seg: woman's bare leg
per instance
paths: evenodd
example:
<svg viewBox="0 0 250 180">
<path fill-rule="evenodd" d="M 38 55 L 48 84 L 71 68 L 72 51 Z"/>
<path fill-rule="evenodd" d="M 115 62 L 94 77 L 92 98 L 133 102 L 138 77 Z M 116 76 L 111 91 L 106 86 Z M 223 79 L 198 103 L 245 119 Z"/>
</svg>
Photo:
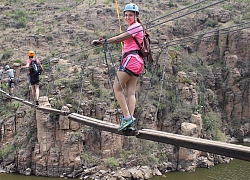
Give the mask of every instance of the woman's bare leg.
<svg viewBox="0 0 250 180">
<path fill-rule="evenodd" d="M 36 93 L 35 90 L 35 85 L 31 85 L 31 90 L 32 96 L 32 100 L 35 101 L 36 94 L 35 96 Z"/>
<path fill-rule="evenodd" d="M 130 111 L 127 104 L 124 94 L 122 90 L 122 86 L 124 90 L 126 85 L 126 84 L 132 76 L 131 76 L 124 72 L 119 71 L 118 70 L 117 75 L 119 78 L 119 82 L 116 76 L 114 83 L 114 85 L 113 86 L 116 99 L 118 102 L 122 111 L 124 116 L 128 116 L 130 115 Z"/>
<path fill-rule="evenodd" d="M 128 102 L 128 107 L 132 116 L 134 115 L 135 106 L 136 104 L 135 91 L 138 77 L 134 76 L 131 76 L 131 77 L 127 83 L 126 86 L 126 91 Z"/>
<path fill-rule="evenodd" d="M 39 98 L 39 85 L 36 84 L 35 87 L 35 100 L 38 100 Z"/>
</svg>

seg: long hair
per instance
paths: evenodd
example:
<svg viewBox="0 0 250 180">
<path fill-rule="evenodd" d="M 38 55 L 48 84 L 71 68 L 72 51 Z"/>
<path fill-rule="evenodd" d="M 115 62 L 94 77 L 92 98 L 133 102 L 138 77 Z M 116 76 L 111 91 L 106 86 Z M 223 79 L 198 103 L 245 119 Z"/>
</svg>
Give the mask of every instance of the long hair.
<svg viewBox="0 0 250 180">
<path fill-rule="evenodd" d="M 143 25 L 142 21 L 138 18 L 138 14 L 137 16 L 137 22 L 141 24 L 143 28 L 143 32 L 147 34 L 148 34 L 149 37 L 150 35 L 150 33 L 145 29 L 147 28 Z"/>
</svg>

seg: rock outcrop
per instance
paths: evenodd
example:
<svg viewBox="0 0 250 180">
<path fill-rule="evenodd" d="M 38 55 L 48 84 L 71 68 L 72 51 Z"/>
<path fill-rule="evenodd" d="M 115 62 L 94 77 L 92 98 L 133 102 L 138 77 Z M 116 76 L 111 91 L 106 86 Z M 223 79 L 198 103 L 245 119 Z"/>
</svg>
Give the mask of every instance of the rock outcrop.
<svg viewBox="0 0 250 180">
<path fill-rule="evenodd" d="M 208 8 L 201 12 L 197 12 L 150 29 L 152 42 L 161 46 L 154 46 L 153 54 L 155 64 L 147 66 L 146 74 L 142 75 L 136 88 L 137 105 L 135 115 L 138 119 L 138 128 L 147 128 L 189 136 L 232 142 L 250 142 L 250 93 L 249 88 L 250 60 L 250 31 L 246 28 L 228 28 L 234 23 L 239 24 L 246 13 L 241 10 L 249 6 L 242 1 L 231 1 L 221 6 Z M 72 1 L 68 0 L 64 3 L 50 4 L 39 2 L 33 2 L 32 7 L 22 5 L 23 9 L 16 9 L 15 2 L 8 2 L 0 3 L 1 17 L 0 28 L 1 66 L 8 64 L 16 68 L 17 85 L 15 91 L 17 96 L 30 100 L 30 89 L 27 85 L 27 72 L 19 68 L 27 59 L 27 49 L 36 50 L 37 58 L 41 60 L 45 69 L 40 82 L 40 94 L 45 95 L 39 99 L 41 106 L 59 108 L 68 112 L 76 112 L 83 115 L 118 124 L 121 112 L 116 103 L 112 90 L 112 83 L 118 62 L 113 63 L 109 61 L 114 59 L 118 61 L 119 57 L 114 56 L 116 52 L 120 52 L 120 47 L 115 45 L 105 51 L 98 47 L 88 49 L 89 41 L 100 36 L 112 36 L 112 33 L 119 32 L 114 3 L 101 1 L 77 4 L 73 11 L 61 12 L 66 8 L 72 7 Z M 139 141 L 133 137 L 128 138 L 96 129 L 71 121 L 65 116 L 59 116 L 54 115 L 11 102 L 8 98 L 3 97 L 0 102 L 7 104 L 13 115 L 7 114 L 7 110 L 3 108 L 0 120 L 1 168 L 6 172 L 17 172 L 27 175 L 34 174 L 38 176 L 95 178 L 106 177 L 110 179 L 149 179 L 156 175 L 161 175 L 167 172 L 179 170 L 193 172 L 196 167 L 210 168 L 219 163 L 230 162 L 230 158 L 166 144 L 156 144 L 146 141 Z M 140 16 L 143 22 L 148 22 L 148 18 L 153 19 L 191 2 L 182 0 L 175 3 L 160 0 L 153 3 L 138 1 L 140 9 Z M 20 14 L 24 14 L 21 20 L 28 20 L 24 27 L 18 19 Z M 123 6 L 130 1 L 121 1 L 119 6 Z M 2 82 L 6 84 L 8 80 L 5 76 Z M 110 59 L 104 59 L 103 54 L 108 55 Z M 121 24 L 121 28 L 125 30 L 125 24 Z M 4 90 L 8 90 L 7 86 L 1 86 Z M 30 16 L 25 15 L 26 10 Z"/>
</svg>

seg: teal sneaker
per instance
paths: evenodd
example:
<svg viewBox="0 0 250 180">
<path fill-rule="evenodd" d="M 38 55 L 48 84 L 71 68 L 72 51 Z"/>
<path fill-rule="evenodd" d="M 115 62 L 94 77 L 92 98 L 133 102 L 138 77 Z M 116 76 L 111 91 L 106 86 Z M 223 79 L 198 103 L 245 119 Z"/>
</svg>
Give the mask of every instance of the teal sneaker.
<svg viewBox="0 0 250 180">
<path fill-rule="evenodd" d="M 132 124 L 130 124 L 130 125 L 126 127 L 127 128 L 123 130 L 131 130 L 129 131 L 135 130 L 132 126 Z"/>
<path fill-rule="evenodd" d="M 135 127 L 134 129 L 132 125 L 134 123 L 129 124 L 131 125 L 128 125 L 126 129 L 123 130 L 132 130 L 130 131 L 135 130 Z M 132 116 L 133 121 L 134 121 L 136 120 L 137 119 Z"/>
<path fill-rule="evenodd" d="M 119 129 L 118 127 L 118 131 L 124 130 L 125 129 L 134 122 L 134 118 L 132 116 L 128 118 L 126 118 L 122 117 L 121 119 L 121 123 Z"/>
<path fill-rule="evenodd" d="M 125 117 L 121 116 L 121 121 L 120 125 L 118 129 L 122 128 L 124 124 L 124 118 Z"/>
</svg>

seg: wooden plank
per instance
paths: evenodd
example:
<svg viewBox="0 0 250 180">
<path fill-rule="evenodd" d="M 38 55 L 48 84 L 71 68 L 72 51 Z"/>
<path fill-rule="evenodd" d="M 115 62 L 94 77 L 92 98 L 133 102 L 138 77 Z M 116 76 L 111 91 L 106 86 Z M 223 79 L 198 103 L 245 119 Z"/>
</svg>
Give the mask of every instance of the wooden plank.
<svg viewBox="0 0 250 180">
<path fill-rule="evenodd" d="M 37 108 L 35 109 L 40 110 L 47 112 L 48 113 L 52 113 L 61 115 L 66 116 L 68 115 L 68 112 L 59 110 L 58 109 L 54 109 L 49 107 L 41 106 L 37 106 Z"/>
<path fill-rule="evenodd" d="M 86 116 L 81 115 L 76 113 L 71 113 L 72 116 L 75 116 L 81 118 L 85 120 L 93 121 L 94 122 L 103 124 L 112 126 L 116 126 L 117 130 L 119 126 L 119 125 L 109 122 L 101 120 L 100 120 Z"/>
<path fill-rule="evenodd" d="M 216 141 L 209 140 L 187 136 L 175 134 L 159 131 L 148 129 L 143 129 L 136 132 L 136 137 L 138 138 L 160 142 L 174 145 L 187 148 L 218 154 L 239 159 L 243 160 L 250 161 L 250 147 L 239 145 L 232 144 Z M 54 113 L 62 115 L 67 115 L 69 119 L 102 130 L 121 135 L 125 135 L 123 131 L 117 131 L 119 125 L 104 121 L 103 121 L 73 113 L 69 115 L 67 112 L 47 107 L 40 106 L 36 106 L 30 102 L 26 101 L 16 97 L 11 97 L 27 105 L 36 107 L 39 110 L 45 111 L 50 113 Z M 0 92 L 9 96 L 8 94 L 0 89 Z"/>
<path fill-rule="evenodd" d="M 188 148 L 222 155 L 239 159 L 243 160 L 250 161 L 250 147 L 248 147 L 240 145 L 231 144 L 223 142 L 209 140 L 187 136 L 175 134 L 159 131 L 157 131 L 149 129 L 142 129 L 137 132 L 136 137 L 138 138 L 160 142 Z M 69 117 L 72 120 L 100 129 L 114 133 L 122 135 L 124 134 L 118 131 L 117 132 L 118 125 L 111 123 L 95 119 L 77 114 L 72 113 Z"/>
<path fill-rule="evenodd" d="M 0 92 L 6 95 L 8 94 L 4 91 L 0 89 Z"/>
<path fill-rule="evenodd" d="M 79 117 L 78 122 L 82 123 L 84 123 L 80 121 L 80 119 L 84 120 L 86 124 L 86 121 L 90 122 L 89 126 L 93 126 L 91 124 L 91 122 L 95 122 L 95 124 L 99 124 L 100 126 L 101 127 L 96 127 L 100 129 L 103 128 L 102 130 L 108 131 L 114 133 L 121 135 L 130 136 L 136 136 L 138 133 L 138 131 L 136 130 L 118 131 L 119 125 L 109 122 L 100 120 L 85 116 L 75 113 L 73 113 L 69 116 L 77 117 L 78 119 Z M 105 125 L 105 130 L 104 128 Z"/>
<path fill-rule="evenodd" d="M 123 131 L 119 131 L 117 130 L 119 126 L 119 125 L 104 121 L 99 120 L 85 116 L 78 115 L 78 114 L 73 113 L 68 116 L 69 119 L 77 122 L 82 123 L 89 126 L 100 129 L 101 130 L 107 131 L 113 133 L 121 135 L 124 135 L 124 133 Z"/>
<path fill-rule="evenodd" d="M 242 149 L 246 149 L 248 151 L 250 148 L 250 147 L 241 145 L 234 144 L 218 141 L 210 140 L 199 138 L 197 138 L 189 136 L 182 135 L 170 133 L 165 132 L 161 131 L 157 131 L 149 129 L 144 129 L 142 130 L 146 131 L 144 130 L 149 131 L 153 133 L 162 134 L 163 136 L 167 135 L 168 137 L 179 138 L 190 140 L 198 141 L 200 143 L 204 143 L 204 144 L 212 142 L 214 146 L 215 145 L 222 146 L 226 146 L 230 145 L 231 149 L 232 148 L 238 149 L 240 147 Z"/>
<path fill-rule="evenodd" d="M 11 96 L 11 98 L 16 100 L 20 102 L 23 102 L 23 99 L 13 96 L 12 98 Z"/>
<path fill-rule="evenodd" d="M 232 144 L 221 142 L 203 139 L 185 136 L 176 134 L 166 133 L 148 129 L 142 129 L 137 136 L 138 138 L 150 140 L 165 143 L 179 146 L 198 150 L 222 155 L 239 159 L 243 160 L 250 161 L 250 147 Z"/>
<path fill-rule="evenodd" d="M 23 103 L 27 105 L 33 107 L 31 106 L 35 106 L 35 105 L 28 101 L 22 101 Z"/>
</svg>

